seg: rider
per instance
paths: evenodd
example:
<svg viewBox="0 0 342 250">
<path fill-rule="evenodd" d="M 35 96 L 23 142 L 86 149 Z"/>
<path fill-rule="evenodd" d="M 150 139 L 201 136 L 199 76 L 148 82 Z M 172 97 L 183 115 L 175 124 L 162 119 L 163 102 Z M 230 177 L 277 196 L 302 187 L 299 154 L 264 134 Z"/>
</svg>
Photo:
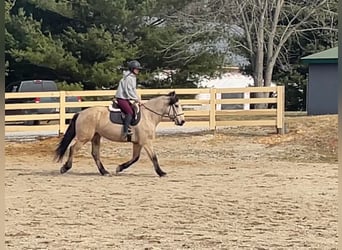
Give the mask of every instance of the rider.
<svg viewBox="0 0 342 250">
<path fill-rule="evenodd" d="M 138 96 L 136 89 L 136 77 L 139 73 L 142 68 L 139 62 L 135 60 L 128 62 L 128 71 L 124 72 L 124 76 L 120 81 L 115 95 L 118 104 L 121 109 L 125 115 L 123 132 L 125 137 L 132 134 L 129 130 L 129 126 L 132 120 L 133 116 L 133 110 L 132 106 L 131 101 L 141 104 L 141 102 Z"/>
</svg>

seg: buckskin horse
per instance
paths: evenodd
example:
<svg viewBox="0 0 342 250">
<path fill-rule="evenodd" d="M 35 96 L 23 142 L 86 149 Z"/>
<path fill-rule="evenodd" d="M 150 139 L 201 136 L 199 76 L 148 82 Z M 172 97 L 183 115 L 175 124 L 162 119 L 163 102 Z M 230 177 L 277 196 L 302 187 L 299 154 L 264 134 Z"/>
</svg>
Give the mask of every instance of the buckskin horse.
<svg viewBox="0 0 342 250">
<path fill-rule="evenodd" d="M 101 175 L 110 175 L 103 165 L 100 159 L 100 144 L 101 136 L 111 141 L 122 142 L 128 142 L 122 136 L 122 124 L 114 123 L 110 120 L 111 112 L 108 107 L 91 107 L 75 114 L 72 119 L 63 137 L 60 141 L 55 151 L 55 161 L 62 162 L 64 156 L 70 144 L 69 155 L 67 160 L 60 170 L 61 174 L 65 173 L 72 168 L 73 157 L 87 142 L 91 141 L 92 145 L 91 153 L 94 160 Z M 123 171 L 139 160 L 140 155 L 142 148 L 144 148 L 153 164 L 155 172 L 161 177 L 167 174 L 159 167 L 158 159 L 152 145 L 152 140 L 155 138 L 156 128 L 161 121 L 163 117 L 168 117 L 177 125 L 181 126 L 185 123 L 183 111 L 176 93 L 173 91 L 168 94 L 152 98 L 140 106 L 140 121 L 135 125 L 130 127 L 133 134 L 130 142 L 133 143 L 133 154 L 130 160 L 119 165 L 116 169 L 116 173 Z"/>
</svg>

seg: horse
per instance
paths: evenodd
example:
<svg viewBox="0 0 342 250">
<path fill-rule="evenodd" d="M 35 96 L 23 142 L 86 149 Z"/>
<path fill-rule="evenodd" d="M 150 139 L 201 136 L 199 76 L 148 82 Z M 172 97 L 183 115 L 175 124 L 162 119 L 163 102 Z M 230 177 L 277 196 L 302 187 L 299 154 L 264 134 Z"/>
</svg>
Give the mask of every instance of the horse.
<svg viewBox="0 0 342 250">
<path fill-rule="evenodd" d="M 101 136 L 111 141 L 127 143 L 127 139 L 123 138 L 122 134 L 122 129 L 123 125 L 111 122 L 110 117 L 110 112 L 109 107 L 97 106 L 85 109 L 75 114 L 71 120 L 64 135 L 59 142 L 55 151 L 55 156 L 54 160 L 58 162 L 62 162 L 65 154 L 71 143 L 69 151 L 68 159 L 60 169 L 60 173 L 64 174 L 72 168 L 73 157 L 87 142 L 91 141 L 92 147 L 91 154 L 101 175 L 110 175 L 103 165 L 100 159 L 100 144 Z M 158 125 L 164 117 L 169 117 L 176 125 L 181 126 L 185 124 L 184 114 L 175 91 L 165 95 L 155 97 L 140 105 L 140 122 L 131 127 L 132 137 L 130 141 L 133 145 L 133 151 L 132 158 L 128 161 L 121 164 L 116 168 L 116 175 L 126 169 L 139 160 L 140 155 L 142 148 L 144 148 L 153 164 L 154 169 L 159 177 L 167 175 L 160 167 L 157 156 L 153 148 L 152 141 L 155 137 L 157 124 Z"/>
</svg>

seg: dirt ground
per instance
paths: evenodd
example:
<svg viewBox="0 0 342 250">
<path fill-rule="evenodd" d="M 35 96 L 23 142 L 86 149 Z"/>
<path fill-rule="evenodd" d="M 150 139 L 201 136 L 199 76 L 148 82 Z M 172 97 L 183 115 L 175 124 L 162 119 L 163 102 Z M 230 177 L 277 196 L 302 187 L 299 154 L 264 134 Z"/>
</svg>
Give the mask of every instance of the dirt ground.
<svg viewBox="0 0 342 250">
<path fill-rule="evenodd" d="M 90 145 L 85 146 L 77 156 L 71 171 L 63 175 L 58 174 L 61 164 L 52 162 L 53 152 L 59 138 L 50 138 L 27 142 L 6 142 L 6 193 L 5 197 L 6 205 L 5 238 L 8 249 L 180 249 L 337 249 L 337 116 L 319 116 L 315 117 L 291 117 L 287 119 L 289 133 L 282 135 L 275 134 L 274 128 L 232 128 L 219 130 L 215 135 L 211 132 L 159 135 L 154 143 L 161 167 L 168 175 L 162 178 L 157 177 L 145 152 L 137 163 L 120 174 L 107 177 L 100 176 L 90 154 Z M 101 152 L 104 166 L 113 174 L 117 165 L 129 159 L 132 145 L 103 141 Z"/>
</svg>

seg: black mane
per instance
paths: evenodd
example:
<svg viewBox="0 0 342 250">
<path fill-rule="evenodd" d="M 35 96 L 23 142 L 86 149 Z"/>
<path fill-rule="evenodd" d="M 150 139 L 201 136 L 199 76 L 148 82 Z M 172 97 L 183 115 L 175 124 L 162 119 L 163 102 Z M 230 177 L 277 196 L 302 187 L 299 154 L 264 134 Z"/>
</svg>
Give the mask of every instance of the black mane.
<svg viewBox="0 0 342 250">
<path fill-rule="evenodd" d="M 179 101 L 179 99 L 175 92 L 176 91 L 174 91 L 170 92 L 167 96 L 171 97 L 170 98 L 170 100 L 169 105 L 173 105 Z"/>
</svg>

